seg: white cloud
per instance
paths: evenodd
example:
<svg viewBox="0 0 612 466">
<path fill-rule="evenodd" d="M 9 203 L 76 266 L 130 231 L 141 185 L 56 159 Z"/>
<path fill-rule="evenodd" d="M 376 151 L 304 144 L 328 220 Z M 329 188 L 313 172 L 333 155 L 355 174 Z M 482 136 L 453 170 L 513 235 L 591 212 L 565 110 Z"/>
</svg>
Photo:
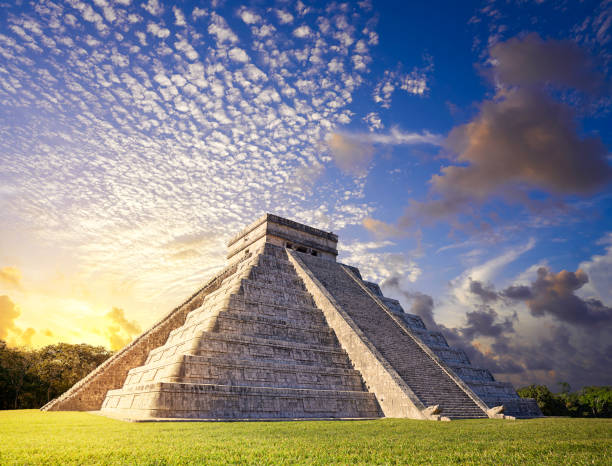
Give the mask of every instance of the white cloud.
<svg viewBox="0 0 612 466">
<path fill-rule="evenodd" d="M 208 28 L 208 32 L 216 37 L 218 43 L 221 44 L 228 42 L 230 43 L 234 43 L 238 42 L 238 37 L 234 33 L 229 27 L 225 19 L 215 13 L 211 13 L 211 22 Z"/>
<path fill-rule="evenodd" d="M 294 18 L 293 15 L 288 12 L 284 10 L 278 9 L 276 9 L 275 12 L 281 24 L 287 24 L 292 23 Z"/>
<path fill-rule="evenodd" d="M 170 34 L 170 33 L 169 29 L 162 27 L 155 23 L 149 23 L 147 26 L 147 31 L 157 37 L 163 39 L 167 38 Z"/>
<path fill-rule="evenodd" d="M 249 57 L 248 56 L 244 50 L 236 47 L 235 47 L 231 49 L 230 49 L 228 53 L 229 58 L 236 62 L 245 63 L 249 61 Z"/>
<path fill-rule="evenodd" d="M 41 244 L 68 245 L 86 281 L 107 280 L 129 288 L 135 298 L 134 317 L 145 324 L 190 293 L 223 263 L 224 240 L 264 209 L 330 229 L 359 224 L 373 209 L 365 198 L 363 179 L 341 184 L 320 175 L 331 160 L 321 143 L 329 129 L 352 120 L 349 104 L 356 89 L 364 82 L 362 72 L 349 65 L 349 58 L 323 41 L 294 44 L 293 26 L 275 28 L 262 20 L 240 32 L 253 33 L 242 43 L 221 15 L 209 10 L 184 10 L 185 30 L 178 29 L 174 38 L 160 18 L 144 17 L 150 13 L 139 0 L 140 16 L 113 2 L 117 17 L 112 23 L 82 7 L 74 18 L 64 14 L 62 30 L 52 29 L 53 18 L 25 3 L 25 12 L 11 6 L 10 17 L 23 22 L 29 18 L 37 24 L 2 29 L 1 50 L 12 74 L 0 74 L 0 94 L 6 107 L 28 109 L 22 128 L 9 121 L 0 156 L 2 170 L 13 174 L 1 188 L 0 209 L 7 221 L 22 222 L 26 231 L 39 231 Z M 198 233 L 204 224 L 214 238 L 207 247 L 174 251 L 169 256 L 159 248 L 174 236 Z M 369 19 L 354 14 L 355 40 L 368 40 L 362 31 Z M 317 189 L 293 182 L 299 170 L 317 179 Z M 36 46 L 46 54 L 32 74 Z M 183 23 L 174 8 L 162 20 Z M 90 23 L 85 34 L 74 34 L 70 22 L 77 28 Z M 248 11 L 265 19 L 266 10 L 253 7 Z M 328 69 L 329 62 L 344 64 L 344 71 Z M 309 61 L 315 47 L 323 62 Z M 335 23 L 328 25 L 330 38 L 338 31 Z M 215 41 L 196 32 L 205 27 Z M 206 25 L 195 22 L 206 15 Z M 299 57 L 306 57 L 297 68 L 295 64 Z M 257 56 L 257 66 L 247 60 Z M 208 257 L 204 267 L 200 255 Z"/>
<path fill-rule="evenodd" d="M 163 6 L 159 3 L 159 0 L 148 0 L 148 2 L 147 3 L 143 3 L 142 7 L 152 15 L 157 16 L 161 15 L 164 11 L 164 10 Z"/>
<path fill-rule="evenodd" d="M 186 21 L 185 16 L 181 9 L 175 6 L 173 6 L 173 10 L 175 17 L 175 25 L 180 26 L 186 26 Z"/>
<path fill-rule="evenodd" d="M 250 25 L 251 24 L 255 24 L 261 22 L 262 18 L 257 14 L 252 11 L 247 9 L 243 7 L 239 11 L 239 15 L 243 22 Z"/>
<path fill-rule="evenodd" d="M 579 294 L 585 298 L 594 297 L 601 300 L 605 305 L 612 306 L 612 232 L 608 232 L 598 243 L 606 246 L 604 253 L 592 256 L 589 260 L 581 262 L 578 267 L 588 275 L 589 280 L 587 284 L 582 287 Z"/>
<path fill-rule="evenodd" d="M 311 36 L 312 32 L 308 25 L 303 25 L 293 30 L 293 35 L 299 38 L 306 38 L 310 36 Z"/>
</svg>

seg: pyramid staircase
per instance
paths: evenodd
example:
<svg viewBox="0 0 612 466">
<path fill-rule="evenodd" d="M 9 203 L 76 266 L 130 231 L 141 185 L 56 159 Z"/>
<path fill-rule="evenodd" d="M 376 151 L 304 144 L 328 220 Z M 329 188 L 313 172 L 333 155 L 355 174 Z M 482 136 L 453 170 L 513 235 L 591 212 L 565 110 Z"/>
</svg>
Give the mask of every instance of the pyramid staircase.
<svg viewBox="0 0 612 466">
<path fill-rule="evenodd" d="M 102 413 L 130 419 L 151 418 L 251 419 L 306 418 L 370 418 L 382 416 L 375 396 L 367 391 L 359 374 L 352 366 L 347 354 L 342 348 L 288 260 L 286 250 L 265 243 L 261 251 L 239 264 L 235 273 L 224 280 L 220 288 L 207 296 L 201 306 L 189 313 L 183 325 L 172 331 L 165 344 L 151 351 L 144 365 L 130 370 L 122 388 L 109 391 L 102 405 Z"/>
</svg>

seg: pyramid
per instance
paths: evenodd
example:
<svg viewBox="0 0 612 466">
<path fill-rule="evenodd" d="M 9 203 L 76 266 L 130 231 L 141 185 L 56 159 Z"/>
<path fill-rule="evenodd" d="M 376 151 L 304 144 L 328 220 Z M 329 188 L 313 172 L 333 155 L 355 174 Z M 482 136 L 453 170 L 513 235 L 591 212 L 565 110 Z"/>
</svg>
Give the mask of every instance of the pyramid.
<svg viewBox="0 0 612 466">
<path fill-rule="evenodd" d="M 534 400 L 520 398 L 510 384 L 496 381 L 488 370 L 472 366 L 464 351 L 450 347 L 440 332 L 427 330 L 420 317 L 405 313 L 398 301 L 384 296 L 377 284 L 363 280 L 358 269 L 336 262 L 338 236 L 267 213 L 231 239 L 228 244 L 227 266 L 195 294 L 61 396 L 44 406 L 42 410 L 88 410 L 128 420 L 193 419 L 302 419 L 403 417 L 434 420 L 472 418 L 534 417 L 541 414 Z"/>
</svg>

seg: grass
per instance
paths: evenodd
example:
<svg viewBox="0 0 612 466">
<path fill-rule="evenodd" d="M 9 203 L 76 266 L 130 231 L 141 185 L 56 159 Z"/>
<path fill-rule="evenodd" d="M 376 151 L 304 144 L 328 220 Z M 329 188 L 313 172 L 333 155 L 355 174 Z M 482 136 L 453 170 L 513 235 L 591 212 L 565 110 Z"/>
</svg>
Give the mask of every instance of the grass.
<svg viewBox="0 0 612 466">
<path fill-rule="evenodd" d="M 0 464 L 216 464 L 223 463 L 290 464 L 294 463 L 387 464 L 444 464 L 451 463 L 526 464 L 612 464 L 612 419 L 578 419 L 552 418 L 514 421 L 492 420 L 455 421 L 448 423 L 393 419 L 365 421 L 246 422 L 208 423 L 128 423 L 86 413 L 68 412 L 43 413 L 36 410 L 0 411 Z"/>
</svg>

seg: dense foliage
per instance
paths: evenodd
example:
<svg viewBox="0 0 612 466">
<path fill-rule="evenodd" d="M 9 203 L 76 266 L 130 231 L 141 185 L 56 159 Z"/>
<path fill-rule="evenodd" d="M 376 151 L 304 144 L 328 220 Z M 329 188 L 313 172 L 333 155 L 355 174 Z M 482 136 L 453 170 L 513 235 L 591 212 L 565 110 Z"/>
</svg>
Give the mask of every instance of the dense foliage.
<svg viewBox="0 0 612 466">
<path fill-rule="evenodd" d="M 520 396 L 526 398 L 535 398 L 543 414 L 547 416 L 597 417 L 612 417 L 612 387 L 608 386 L 588 386 L 576 392 L 570 392 L 570 387 L 566 382 L 561 384 L 562 389 L 560 393 L 552 393 L 545 385 L 532 385 L 522 388 L 517 391 Z"/>
<path fill-rule="evenodd" d="M 9 348 L 4 341 L 0 340 L 0 409 L 38 408 L 65 391 L 109 357 L 112 353 L 100 345 L 96 347 L 85 344 L 73 344 L 61 343 L 47 346 L 40 349 Z"/>
</svg>

